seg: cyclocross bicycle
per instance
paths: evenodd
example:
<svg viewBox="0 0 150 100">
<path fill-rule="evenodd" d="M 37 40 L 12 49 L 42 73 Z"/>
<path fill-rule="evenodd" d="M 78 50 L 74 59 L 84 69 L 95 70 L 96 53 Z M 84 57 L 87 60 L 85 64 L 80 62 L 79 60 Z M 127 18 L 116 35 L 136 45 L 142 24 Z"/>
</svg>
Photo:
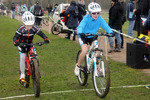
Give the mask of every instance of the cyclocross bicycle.
<svg viewBox="0 0 150 100">
<path fill-rule="evenodd" d="M 98 42 L 96 39 L 91 46 L 89 48 L 88 52 L 85 57 L 83 62 L 82 62 L 79 76 L 77 76 L 78 80 L 80 85 L 83 86 L 87 83 L 88 77 L 88 76 L 92 71 L 92 79 L 95 91 L 98 96 L 102 98 L 106 96 L 108 94 L 110 86 L 110 72 L 108 64 L 103 54 L 103 50 L 98 48 L 99 47 Z M 86 36 L 109 36 L 109 35 L 101 33 L 102 34 L 98 34 L 99 33 L 95 34 L 86 34 Z M 81 52 L 81 50 L 79 50 L 77 55 L 76 64 L 78 61 L 78 59 Z"/>
<path fill-rule="evenodd" d="M 30 87 L 29 86 L 30 80 L 30 75 L 33 81 L 33 86 L 35 97 L 39 97 L 40 95 L 40 77 L 39 66 L 39 62 L 38 57 L 35 50 L 34 45 L 36 45 L 40 46 L 44 44 L 46 42 L 38 42 L 34 44 L 32 43 L 33 44 L 21 43 L 20 42 L 19 46 L 25 47 L 26 58 L 25 63 L 25 67 L 26 65 L 25 70 L 25 81 L 21 82 L 20 80 L 20 83 L 26 88 Z M 30 48 L 30 51 L 27 49 Z"/>
</svg>

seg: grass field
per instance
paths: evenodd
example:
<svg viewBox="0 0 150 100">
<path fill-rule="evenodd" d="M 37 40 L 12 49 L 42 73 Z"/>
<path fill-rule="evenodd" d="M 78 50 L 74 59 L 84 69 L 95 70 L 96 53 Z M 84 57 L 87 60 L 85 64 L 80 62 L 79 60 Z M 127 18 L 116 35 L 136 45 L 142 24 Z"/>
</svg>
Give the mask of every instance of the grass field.
<svg viewBox="0 0 150 100">
<path fill-rule="evenodd" d="M 40 67 L 41 77 L 40 81 L 41 85 L 41 93 L 50 93 L 48 94 L 43 94 L 35 100 L 99 100 L 100 98 L 95 94 L 94 90 L 84 91 L 78 91 L 81 89 L 93 89 L 91 74 L 89 77 L 87 85 L 83 87 L 79 85 L 78 81 L 73 72 L 77 53 L 80 48 L 79 44 L 72 41 L 55 36 L 44 31 L 44 32 L 48 37 L 50 39 L 50 43 L 41 47 L 37 47 L 37 52 L 39 57 L 40 63 Z M 0 16 L 0 99 L 2 98 L 16 96 L 29 94 L 33 94 L 32 80 L 31 80 L 29 88 L 25 88 L 19 84 L 19 58 L 18 49 L 13 44 L 13 37 L 17 29 L 21 23 L 16 20 L 11 19 L 7 17 Z M 129 67 L 122 63 L 116 62 L 109 59 L 109 63 L 111 72 L 111 87 L 142 85 L 150 84 L 150 77 L 143 73 L 142 73 L 140 69 L 133 69 Z M 149 100 L 150 96 L 150 91 L 144 87 L 124 88 L 111 88 L 107 96 L 102 100 Z M 36 98 L 33 96 L 26 97 L 20 98 L 15 98 L 12 100 L 33 100 Z M 40 37 L 36 35 L 33 42 L 44 41 Z M 73 92 L 69 92 L 53 93 L 59 91 L 67 91 L 70 90 L 78 90 Z"/>
</svg>

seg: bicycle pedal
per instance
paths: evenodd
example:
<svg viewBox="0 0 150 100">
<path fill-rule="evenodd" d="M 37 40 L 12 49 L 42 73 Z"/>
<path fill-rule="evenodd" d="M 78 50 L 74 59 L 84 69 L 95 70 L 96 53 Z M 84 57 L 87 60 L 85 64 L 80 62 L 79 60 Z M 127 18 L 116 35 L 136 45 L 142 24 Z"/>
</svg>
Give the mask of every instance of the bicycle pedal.
<svg viewBox="0 0 150 100">
<path fill-rule="evenodd" d="M 23 80 L 19 80 L 20 84 L 23 85 L 23 83 L 29 84 L 27 81 Z"/>
</svg>

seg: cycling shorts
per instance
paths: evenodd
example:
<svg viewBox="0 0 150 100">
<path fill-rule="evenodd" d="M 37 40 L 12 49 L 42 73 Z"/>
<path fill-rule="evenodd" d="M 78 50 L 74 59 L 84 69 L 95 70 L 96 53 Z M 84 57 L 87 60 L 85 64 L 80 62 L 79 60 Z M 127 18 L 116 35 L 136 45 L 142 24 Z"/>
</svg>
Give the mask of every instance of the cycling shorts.
<svg viewBox="0 0 150 100">
<path fill-rule="evenodd" d="M 79 38 L 79 43 L 81 47 L 83 44 L 88 44 L 89 43 L 91 45 L 93 41 L 97 40 L 97 38 L 95 37 L 91 37 L 93 38 Z"/>
</svg>

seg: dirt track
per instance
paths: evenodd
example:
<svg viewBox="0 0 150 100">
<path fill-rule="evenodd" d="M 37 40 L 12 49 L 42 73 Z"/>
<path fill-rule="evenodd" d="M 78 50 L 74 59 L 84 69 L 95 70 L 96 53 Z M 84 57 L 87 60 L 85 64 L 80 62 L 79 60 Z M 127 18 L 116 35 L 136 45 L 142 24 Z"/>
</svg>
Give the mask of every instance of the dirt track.
<svg viewBox="0 0 150 100">
<path fill-rule="evenodd" d="M 122 51 L 120 52 L 107 53 L 108 57 L 115 61 L 121 62 L 126 64 L 126 46 L 127 42 L 132 42 L 132 39 L 124 37 L 124 48 L 120 50 Z M 45 30 L 45 31 L 49 32 L 49 30 L 51 30 L 51 28 L 53 24 L 51 21 L 50 25 L 50 29 L 49 28 L 49 26 L 42 25 L 42 26 L 41 30 Z M 147 73 L 145 74 L 150 75 L 150 69 L 142 69 L 142 72 Z M 105 44 L 101 45 L 100 44 L 100 48 L 104 50 L 104 54 L 106 55 L 106 54 L 105 50 L 106 52 L 105 45 Z M 65 38 L 66 34 L 62 34 L 62 33 L 57 36 L 64 38 Z M 106 37 L 107 45 L 107 49 L 109 49 L 108 39 Z M 103 38 L 99 38 L 99 41 L 102 41 L 100 43 L 104 41 L 104 39 Z M 21 18 L 16 16 L 17 21 L 18 20 L 21 20 Z M 78 40 L 77 37 L 75 42 L 79 43 L 78 42 Z M 71 39 L 72 41 L 72 36 Z M 51 31 L 50 32 L 51 35 Z"/>
</svg>

